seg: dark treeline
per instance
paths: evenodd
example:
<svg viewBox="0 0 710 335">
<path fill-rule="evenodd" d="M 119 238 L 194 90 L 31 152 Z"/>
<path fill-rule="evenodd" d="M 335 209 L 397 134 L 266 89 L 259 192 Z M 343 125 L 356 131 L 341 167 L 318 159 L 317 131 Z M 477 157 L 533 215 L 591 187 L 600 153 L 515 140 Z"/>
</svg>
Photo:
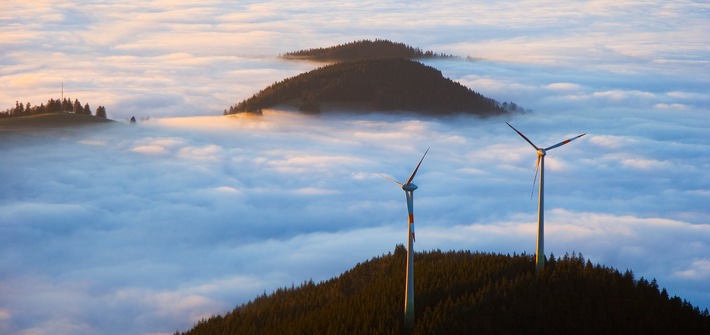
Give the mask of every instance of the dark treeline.
<svg viewBox="0 0 710 335">
<path fill-rule="evenodd" d="M 347 61 L 371 58 L 396 57 L 410 59 L 445 58 L 458 58 L 454 56 L 430 51 L 426 51 L 401 43 L 394 42 L 387 40 L 377 39 L 373 41 L 369 40 L 361 40 L 324 48 L 315 48 L 286 53 L 282 58 L 297 59 L 306 59 L 320 61 Z"/>
<path fill-rule="evenodd" d="M 501 114 L 508 112 L 501 104 L 443 76 L 439 70 L 412 60 L 400 58 L 380 58 L 337 63 L 325 66 L 275 83 L 255 95 L 224 111 L 224 115 L 242 112 L 260 113 L 262 109 L 284 104 L 295 101 L 301 111 L 308 112 L 318 112 L 322 102 L 364 102 L 376 110 L 403 110 L 435 115 L 458 113 L 465 113 L 486 116 Z"/>
<path fill-rule="evenodd" d="M 660 290 L 655 280 L 636 279 L 630 270 L 623 272 L 586 261 L 581 254 L 548 259 L 547 269 L 535 275 L 534 256 L 489 254 L 464 251 L 454 252 L 431 251 L 415 254 L 415 334 L 710 334 L 710 314 L 677 297 L 670 297 L 664 288 Z M 184 335 L 217 334 L 403 334 L 403 304 L 406 249 L 399 244 L 394 252 L 357 265 L 340 276 L 318 284 L 308 281 L 297 287 L 279 289 L 269 295 L 264 294 L 224 315 L 217 315 L 201 321 L 188 331 L 174 333 Z"/>
<path fill-rule="evenodd" d="M 93 113 L 91 108 L 88 103 L 82 105 L 77 98 L 73 101 L 69 98 L 65 98 L 63 99 L 49 99 L 46 104 L 33 105 L 29 102 L 25 103 L 17 102 L 14 108 L 9 108 L 2 112 L 0 112 L 0 118 L 6 118 L 51 113 L 70 113 L 92 115 Z M 104 106 L 99 106 L 96 110 L 95 116 L 99 117 L 106 118 L 106 110 Z"/>
</svg>

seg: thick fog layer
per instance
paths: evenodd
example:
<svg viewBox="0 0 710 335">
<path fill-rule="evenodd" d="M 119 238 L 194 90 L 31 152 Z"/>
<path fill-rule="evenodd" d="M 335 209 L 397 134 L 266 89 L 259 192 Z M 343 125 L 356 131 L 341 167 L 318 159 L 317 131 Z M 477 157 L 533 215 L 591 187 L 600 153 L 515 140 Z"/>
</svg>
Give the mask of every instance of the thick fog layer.
<svg viewBox="0 0 710 335">
<path fill-rule="evenodd" d="M 710 149 L 708 20 L 707 3 L 639 4 L 615 1 L 572 4 L 529 2 L 471 4 L 467 2 L 277 3 L 164 2 L 139 5 L 108 2 L 96 5 L 48 1 L 35 3 L 3 2 L 0 9 L 0 77 L 5 84 L 0 96 L 8 108 L 17 100 L 38 103 L 59 97 L 62 81 L 66 95 L 96 106 L 104 104 L 117 125 L 26 132 L 1 131 L 0 140 L 0 332 L 12 334 L 168 334 L 188 328 L 203 317 L 227 311 L 263 293 L 309 280 L 322 281 L 406 242 L 406 206 L 403 191 L 377 173 L 405 181 L 426 149 L 431 148 L 415 179 L 416 250 L 474 250 L 505 253 L 534 253 L 537 218 L 536 192 L 531 200 L 536 152 L 504 123 L 508 121 L 541 147 L 584 133 L 588 135 L 549 152 L 545 160 L 546 253 L 558 256 L 577 251 L 595 263 L 633 270 L 637 277 L 656 278 L 660 286 L 702 308 L 710 307 Z M 267 110 L 262 117 L 221 116 L 222 111 L 273 82 L 315 68 L 320 64 L 278 60 L 279 53 L 364 39 L 384 38 L 431 50 L 477 59 L 425 61 L 450 78 L 499 101 L 513 101 L 533 112 L 498 118 L 422 118 L 411 115 L 347 114 L 304 116 L 289 110 Z M 124 121 L 133 116 L 151 119 L 132 125 Z"/>
</svg>

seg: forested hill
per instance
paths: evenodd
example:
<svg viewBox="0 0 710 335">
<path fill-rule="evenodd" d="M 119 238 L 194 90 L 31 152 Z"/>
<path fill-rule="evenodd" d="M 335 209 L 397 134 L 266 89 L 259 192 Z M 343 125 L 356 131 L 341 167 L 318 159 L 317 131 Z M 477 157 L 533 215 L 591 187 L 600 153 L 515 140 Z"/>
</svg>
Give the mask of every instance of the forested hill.
<svg viewBox="0 0 710 335">
<path fill-rule="evenodd" d="M 655 280 L 635 279 L 631 271 L 624 272 L 587 262 L 580 254 L 555 259 L 552 255 L 542 273 L 535 275 L 534 256 L 432 251 L 415 254 L 415 334 L 710 334 L 710 315 L 678 297 L 669 297 L 665 289 L 659 289 Z M 214 316 L 195 325 L 193 329 L 180 334 L 400 334 L 403 330 L 403 309 L 406 251 L 400 244 L 393 254 L 384 255 L 357 265 L 340 276 L 318 284 L 307 282 L 299 286 L 279 290 L 269 295 L 263 295 L 225 315 Z"/>
<path fill-rule="evenodd" d="M 88 103 L 82 105 L 80 101 L 76 98 L 73 102 L 70 97 L 56 100 L 50 98 L 47 102 L 47 104 L 33 105 L 30 102 L 24 103 L 16 101 L 14 108 L 8 108 L 4 111 L 0 112 L 0 119 L 19 117 L 23 117 L 42 114 L 70 113 L 82 115 L 92 115 L 92 110 Z M 107 116 L 105 106 L 99 106 L 96 110 L 95 116 L 102 118 L 106 118 Z"/>
<path fill-rule="evenodd" d="M 396 57 L 410 59 L 445 58 L 456 58 L 455 56 L 438 53 L 431 51 L 426 51 L 401 43 L 394 42 L 387 40 L 377 39 L 373 41 L 369 40 L 362 40 L 324 48 L 315 48 L 286 53 L 280 57 L 290 59 L 302 59 L 320 61 L 348 61 L 373 58 Z"/>
<path fill-rule="evenodd" d="M 109 123 L 114 121 L 107 118 L 105 106 L 97 106 L 95 115 L 88 103 L 82 105 L 78 99 L 73 100 L 69 98 L 62 99 L 49 99 L 46 104 L 34 105 L 29 102 L 26 103 L 16 102 L 14 108 L 8 108 L 4 111 L 0 111 L 0 130 L 52 129 L 54 128 L 71 127 L 94 124 Z"/>
<path fill-rule="evenodd" d="M 373 110 L 384 111 L 404 110 L 433 115 L 442 115 L 463 113 L 484 116 L 489 116 L 503 114 L 509 112 L 497 102 L 443 76 L 439 70 L 415 61 L 399 58 L 381 58 L 331 64 L 275 83 L 253 96 L 224 111 L 224 115 L 243 112 L 260 113 L 262 109 L 282 105 L 295 105 L 303 112 L 316 112 L 327 111 L 327 103 L 353 103 L 358 106 Z"/>
<path fill-rule="evenodd" d="M 108 124 L 116 122 L 113 120 L 88 114 L 83 114 L 59 112 L 55 113 L 48 113 L 36 114 L 7 118 L 0 118 L 0 131 L 13 129 L 16 130 L 27 130 L 31 129 L 36 130 L 83 126 L 88 125 Z"/>
</svg>

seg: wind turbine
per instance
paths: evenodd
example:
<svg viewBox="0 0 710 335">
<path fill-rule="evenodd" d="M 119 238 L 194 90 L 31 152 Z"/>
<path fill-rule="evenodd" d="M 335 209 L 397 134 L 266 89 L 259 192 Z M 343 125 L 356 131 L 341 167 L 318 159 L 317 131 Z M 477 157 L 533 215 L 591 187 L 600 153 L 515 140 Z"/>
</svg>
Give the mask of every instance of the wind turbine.
<svg viewBox="0 0 710 335">
<path fill-rule="evenodd" d="M 406 277 L 405 293 L 404 312 L 404 318 L 405 328 L 412 330 L 414 326 L 414 285 L 413 252 L 413 242 L 415 242 L 414 220 L 413 209 L 413 193 L 418 187 L 412 182 L 421 164 L 429 149 L 428 148 L 410 176 L 404 184 L 390 178 L 381 174 L 381 176 L 399 185 L 404 190 L 406 198 L 408 210 L 408 231 Z"/>
<path fill-rule="evenodd" d="M 537 146 L 523 134 L 507 122 L 505 123 L 516 132 L 536 150 L 538 156 L 536 164 L 536 170 L 533 185 L 533 190 L 534 188 L 538 170 L 540 171 L 539 197 L 538 202 L 538 230 L 536 250 L 536 272 L 539 272 L 544 269 L 544 187 L 544 159 L 547 151 L 559 147 L 585 135 L 585 133 L 566 140 L 546 148 L 541 148 Z"/>
</svg>

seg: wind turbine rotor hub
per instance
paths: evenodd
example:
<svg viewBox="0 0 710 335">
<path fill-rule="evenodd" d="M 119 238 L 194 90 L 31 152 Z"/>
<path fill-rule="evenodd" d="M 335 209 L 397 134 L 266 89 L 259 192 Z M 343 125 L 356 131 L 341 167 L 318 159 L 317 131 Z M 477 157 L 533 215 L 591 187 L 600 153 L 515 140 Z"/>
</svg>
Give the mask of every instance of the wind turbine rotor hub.
<svg viewBox="0 0 710 335">
<path fill-rule="evenodd" d="M 415 190 L 419 187 L 418 186 L 412 183 L 410 183 L 402 186 L 402 189 L 405 191 L 410 191 L 410 192 Z"/>
<path fill-rule="evenodd" d="M 538 149 L 537 152 L 538 156 L 544 156 L 546 155 L 546 151 L 543 149 Z"/>
</svg>

